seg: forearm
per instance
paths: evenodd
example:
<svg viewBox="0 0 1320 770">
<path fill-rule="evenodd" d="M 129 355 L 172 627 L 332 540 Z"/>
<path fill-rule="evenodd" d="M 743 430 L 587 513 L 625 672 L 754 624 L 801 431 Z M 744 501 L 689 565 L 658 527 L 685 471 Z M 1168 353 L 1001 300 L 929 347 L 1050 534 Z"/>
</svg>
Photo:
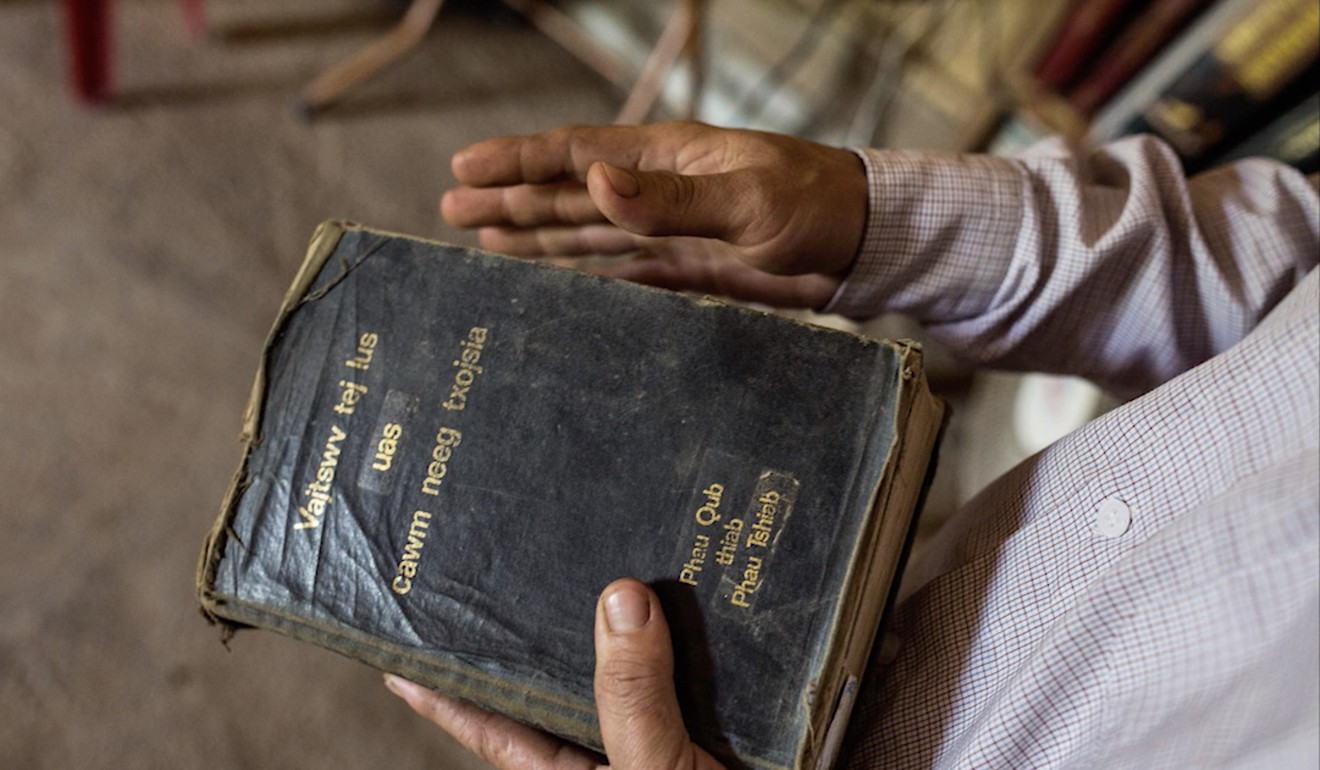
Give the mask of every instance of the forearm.
<svg viewBox="0 0 1320 770">
<path fill-rule="evenodd" d="M 857 318 L 893 310 L 914 316 L 966 358 L 986 365 L 1079 374 L 1122 392 L 1142 392 L 1226 348 L 1246 334 L 1293 285 L 1316 265 L 1320 244 L 1320 206 L 1313 183 L 1287 168 L 1263 161 L 1249 161 L 1186 181 L 1171 150 L 1154 140 L 1134 137 L 1079 157 L 1051 142 L 1018 159 L 865 149 L 871 203 L 863 243 L 851 273 L 827 309 Z"/>
</svg>

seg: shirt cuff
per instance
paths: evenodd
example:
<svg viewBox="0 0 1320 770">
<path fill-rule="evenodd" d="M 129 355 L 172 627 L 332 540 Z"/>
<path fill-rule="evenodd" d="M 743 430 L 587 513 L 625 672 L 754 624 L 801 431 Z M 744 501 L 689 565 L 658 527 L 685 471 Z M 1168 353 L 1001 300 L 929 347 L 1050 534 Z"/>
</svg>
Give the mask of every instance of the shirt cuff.
<svg viewBox="0 0 1320 770">
<path fill-rule="evenodd" d="M 1009 270 L 1023 216 L 1023 202 L 1030 183 L 1020 166 L 1010 160 L 991 156 L 854 148 L 866 168 L 868 187 L 868 216 L 858 254 L 845 280 L 822 311 L 852 318 L 869 318 L 884 312 L 902 312 L 925 322 L 951 322 L 973 317 L 989 309 Z"/>
</svg>

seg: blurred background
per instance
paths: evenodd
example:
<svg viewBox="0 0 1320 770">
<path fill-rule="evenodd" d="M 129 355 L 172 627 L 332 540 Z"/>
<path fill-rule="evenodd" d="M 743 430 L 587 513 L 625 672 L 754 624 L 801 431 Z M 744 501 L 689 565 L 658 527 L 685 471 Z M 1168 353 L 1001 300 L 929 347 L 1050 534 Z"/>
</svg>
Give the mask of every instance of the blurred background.
<svg viewBox="0 0 1320 770">
<path fill-rule="evenodd" d="M 1241 154 L 1270 154 L 1314 171 L 1320 139 L 1316 90 L 1317 7 L 1313 0 L 615 0 L 415 0 L 0 0 L 0 583 L 0 768 L 481 766 L 386 693 L 373 670 L 263 631 L 241 633 L 226 648 L 196 610 L 192 581 L 197 554 L 238 461 L 239 422 L 264 337 L 316 223 L 334 217 L 472 246 L 472 235 L 447 228 L 435 212 L 453 151 L 480 139 L 571 124 L 693 116 L 722 125 L 766 128 L 838 144 L 1013 152 L 1052 132 L 1091 143 L 1142 130 L 1162 133 L 1195 170 Z M 922 529 L 926 534 L 994 476 L 1114 402 L 1084 382 L 970 371 L 932 345 L 932 379 L 956 409 Z M 905 319 L 882 317 L 861 330 L 883 336 L 921 336 Z"/>
</svg>

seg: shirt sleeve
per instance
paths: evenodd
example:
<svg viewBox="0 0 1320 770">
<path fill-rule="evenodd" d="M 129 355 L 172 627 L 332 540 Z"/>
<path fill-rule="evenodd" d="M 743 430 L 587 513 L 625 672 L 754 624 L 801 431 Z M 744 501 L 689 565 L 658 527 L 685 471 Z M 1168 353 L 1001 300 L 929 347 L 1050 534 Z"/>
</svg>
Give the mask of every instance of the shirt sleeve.
<svg viewBox="0 0 1320 770">
<path fill-rule="evenodd" d="M 1261 159 L 1247 160 L 1186 180 L 1173 150 L 1155 138 L 1140 135 L 1080 155 L 1057 140 L 1048 140 L 1016 158 L 890 150 L 857 150 L 867 168 L 870 202 L 862 244 L 852 270 L 825 310 L 860 319 L 888 311 L 910 314 L 964 358 L 988 366 L 1076 374 L 1126 396 L 1143 392 L 1240 341 L 1317 263 L 1320 253 L 1320 202 L 1315 183 L 1289 167 Z"/>
</svg>

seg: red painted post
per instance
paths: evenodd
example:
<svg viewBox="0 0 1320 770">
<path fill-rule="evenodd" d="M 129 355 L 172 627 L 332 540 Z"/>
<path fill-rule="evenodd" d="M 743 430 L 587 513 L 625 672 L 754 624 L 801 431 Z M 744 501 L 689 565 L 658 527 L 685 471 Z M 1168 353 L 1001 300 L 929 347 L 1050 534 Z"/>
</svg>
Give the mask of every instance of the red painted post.
<svg viewBox="0 0 1320 770">
<path fill-rule="evenodd" d="M 63 0 L 66 31 L 66 50 L 69 58 L 70 82 L 75 93 L 84 100 L 91 102 L 100 102 L 108 100 L 111 91 L 112 43 L 112 15 L 111 0 Z"/>
<path fill-rule="evenodd" d="M 182 9 L 185 27 L 190 37 L 195 41 L 201 40 L 206 37 L 207 31 L 203 0 L 182 0 Z"/>
</svg>

